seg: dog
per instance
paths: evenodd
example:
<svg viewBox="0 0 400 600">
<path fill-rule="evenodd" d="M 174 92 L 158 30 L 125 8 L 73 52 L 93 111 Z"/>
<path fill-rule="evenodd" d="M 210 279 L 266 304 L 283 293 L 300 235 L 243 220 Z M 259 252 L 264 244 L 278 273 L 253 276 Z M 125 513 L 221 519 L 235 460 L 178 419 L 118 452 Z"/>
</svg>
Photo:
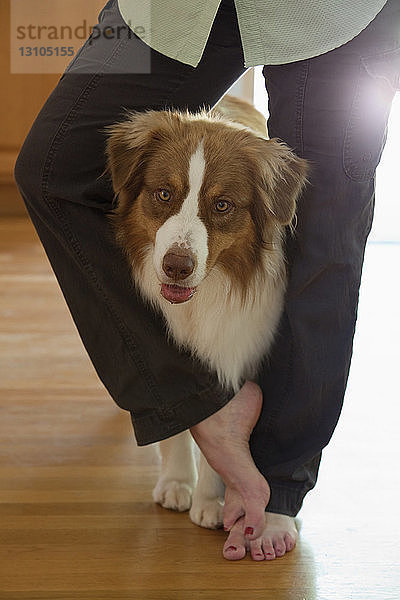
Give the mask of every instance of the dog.
<svg viewBox="0 0 400 600">
<path fill-rule="evenodd" d="M 278 139 L 268 139 L 265 119 L 251 104 L 226 95 L 215 108 L 207 112 L 152 111 L 129 114 L 125 120 L 110 127 L 107 148 L 108 167 L 118 202 L 112 218 L 118 242 L 125 251 L 137 289 L 153 309 L 163 314 L 169 334 L 179 347 L 189 351 L 217 375 L 222 386 L 236 393 L 246 379 L 253 379 L 261 362 L 271 346 L 282 311 L 287 278 L 284 251 L 284 238 L 295 217 L 296 202 L 306 182 L 307 164 Z M 197 468 L 189 432 L 184 432 L 160 443 L 161 473 L 153 492 L 154 500 L 166 508 L 182 511 L 190 509 L 190 517 L 194 523 L 207 528 L 221 527 L 224 487 L 220 478 L 200 455 L 197 486 Z"/>
</svg>

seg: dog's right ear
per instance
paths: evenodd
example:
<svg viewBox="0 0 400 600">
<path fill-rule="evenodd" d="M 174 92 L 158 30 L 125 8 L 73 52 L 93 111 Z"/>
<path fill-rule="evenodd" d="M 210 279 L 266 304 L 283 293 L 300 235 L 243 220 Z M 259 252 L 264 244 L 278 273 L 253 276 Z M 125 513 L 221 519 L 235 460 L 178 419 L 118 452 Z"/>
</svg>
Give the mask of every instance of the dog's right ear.
<svg viewBox="0 0 400 600">
<path fill-rule="evenodd" d="M 165 111 L 148 111 L 141 113 L 131 113 L 127 120 L 107 127 L 108 140 L 106 148 L 107 162 L 107 170 L 111 174 L 114 190 L 117 196 L 123 190 L 127 191 L 131 197 L 136 197 L 139 193 L 143 183 L 143 178 L 146 164 L 152 152 L 155 148 L 155 142 L 166 136 L 168 127 L 172 114 Z"/>
</svg>

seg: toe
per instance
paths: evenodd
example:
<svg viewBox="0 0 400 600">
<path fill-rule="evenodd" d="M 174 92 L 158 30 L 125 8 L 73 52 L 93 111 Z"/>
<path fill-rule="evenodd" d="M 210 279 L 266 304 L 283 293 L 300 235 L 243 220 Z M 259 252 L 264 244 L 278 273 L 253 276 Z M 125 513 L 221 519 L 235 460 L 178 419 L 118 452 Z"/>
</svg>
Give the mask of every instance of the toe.
<svg viewBox="0 0 400 600">
<path fill-rule="evenodd" d="M 245 520 L 246 519 L 244 528 L 245 536 L 248 541 L 256 539 L 261 536 L 265 527 L 265 523 L 263 513 L 261 513 L 258 515 L 250 510 L 246 510 Z"/>
<path fill-rule="evenodd" d="M 253 540 L 261 536 L 265 528 L 265 507 L 266 497 L 262 492 L 258 494 L 254 494 L 250 497 L 244 497 L 245 519 L 245 535 L 248 540 Z"/>
<path fill-rule="evenodd" d="M 253 540 L 261 536 L 265 526 L 265 507 L 269 499 L 270 494 L 268 484 L 262 476 L 256 478 L 254 487 L 244 489 L 242 492 L 229 486 L 226 487 L 225 494 L 224 519 L 224 526 L 229 531 L 237 520 L 245 514 L 245 533 L 247 540 Z"/>
<path fill-rule="evenodd" d="M 234 525 L 228 536 L 223 548 L 223 555 L 226 559 L 231 560 L 239 560 L 243 558 L 246 554 L 246 546 L 244 537 L 243 532 L 243 524 L 241 519 L 238 523 Z"/>
<path fill-rule="evenodd" d="M 265 556 L 262 547 L 262 538 L 257 538 L 257 539 L 250 542 L 250 552 L 252 559 L 256 561 L 260 561 L 265 560 Z"/>
<path fill-rule="evenodd" d="M 284 537 L 280 535 L 277 535 L 273 537 L 273 545 L 275 552 L 276 557 L 280 557 L 284 555 L 286 552 L 286 545 L 284 539 Z"/>
<path fill-rule="evenodd" d="M 246 550 L 245 550 L 244 546 L 236 546 L 232 543 L 227 546 L 224 546 L 223 551 L 223 555 L 225 559 L 234 561 L 235 560 L 240 560 L 244 558 L 246 554 Z"/>
<path fill-rule="evenodd" d="M 272 560 L 276 558 L 274 547 L 270 538 L 264 537 L 262 543 L 262 547 L 264 555 L 266 560 Z"/>
<path fill-rule="evenodd" d="M 284 540 L 286 547 L 286 551 L 288 552 L 292 550 L 295 547 L 296 543 L 296 542 L 292 536 L 288 533 L 286 533 L 285 537 L 284 535 Z"/>
</svg>

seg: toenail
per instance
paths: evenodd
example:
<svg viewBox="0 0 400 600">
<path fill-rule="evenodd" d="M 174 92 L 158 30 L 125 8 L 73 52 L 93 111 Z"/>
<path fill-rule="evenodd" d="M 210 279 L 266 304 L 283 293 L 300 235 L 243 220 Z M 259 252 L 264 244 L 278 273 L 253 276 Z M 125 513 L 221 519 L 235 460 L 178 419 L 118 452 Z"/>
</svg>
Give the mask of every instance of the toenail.
<svg viewBox="0 0 400 600">
<path fill-rule="evenodd" d="M 236 551 L 237 551 L 237 548 L 233 546 L 229 546 L 227 549 L 227 550 Z"/>
<path fill-rule="evenodd" d="M 254 531 L 255 530 L 251 527 L 247 527 L 245 530 L 245 535 L 253 535 Z"/>
</svg>

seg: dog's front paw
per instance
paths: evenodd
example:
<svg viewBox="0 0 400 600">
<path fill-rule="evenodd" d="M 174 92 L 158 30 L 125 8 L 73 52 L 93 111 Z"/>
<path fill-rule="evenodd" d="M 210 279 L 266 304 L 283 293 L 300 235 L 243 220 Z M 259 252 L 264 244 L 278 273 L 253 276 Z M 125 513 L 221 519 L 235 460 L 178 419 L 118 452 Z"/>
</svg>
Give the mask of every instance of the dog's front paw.
<svg viewBox="0 0 400 600">
<path fill-rule="evenodd" d="M 174 480 L 165 480 L 161 479 L 158 482 L 153 491 L 153 500 L 165 508 L 178 511 L 186 511 L 191 507 L 192 501 L 193 488 L 187 483 Z"/>
<path fill-rule="evenodd" d="M 194 524 L 210 529 L 217 529 L 223 526 L 223 499 L 219 497 L 212 498 L 204 497 L 195 497 L 193 499 L 192 506 L 189 514 L 192 521 Z"/>
</svg>

